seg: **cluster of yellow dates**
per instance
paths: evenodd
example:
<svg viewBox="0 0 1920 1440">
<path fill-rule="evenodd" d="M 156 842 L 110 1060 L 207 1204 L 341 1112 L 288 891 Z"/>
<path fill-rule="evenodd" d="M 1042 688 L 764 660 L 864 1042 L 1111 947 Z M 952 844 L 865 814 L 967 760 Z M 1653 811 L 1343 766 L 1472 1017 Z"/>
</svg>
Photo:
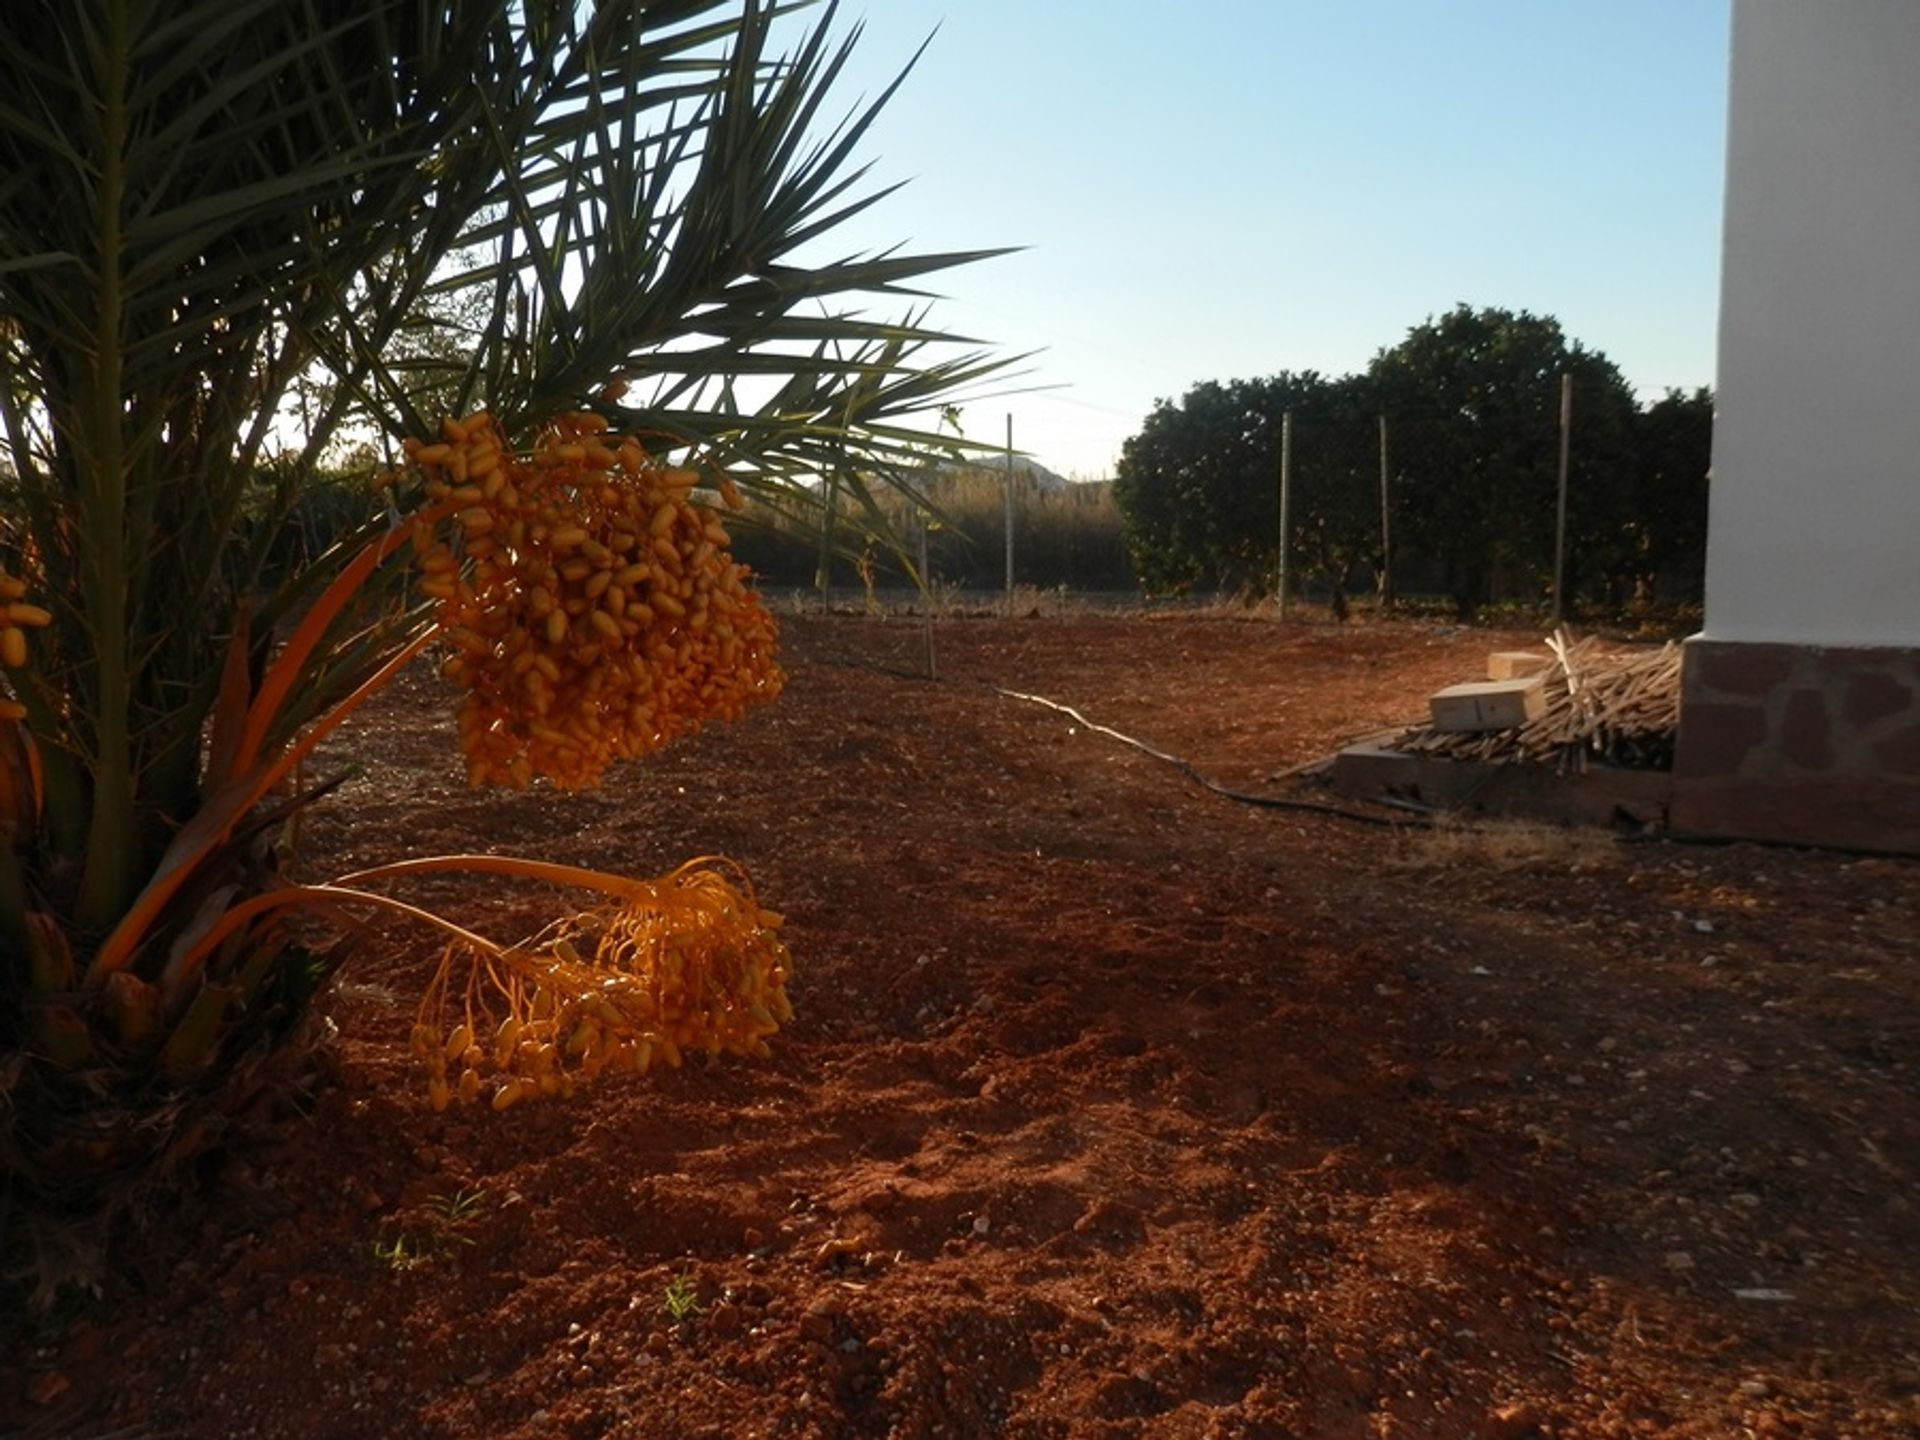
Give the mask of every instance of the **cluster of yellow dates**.
<svg viewBox="0 0 1920 1440">
<path fill-rule="evenodd" d="M 699 860 L 656 882 L 638 882 L 618 909 L 577 919 L 521 947 L 480 958 L 451 946 L 426 994 L 412 1033 L 412 1049 L 428 1070 L 430 1103 L 437 1110 L 487 1097 L 495 1111 L 538 1097 L 569 1095 L 577 1083 L 610 1071 L 643 1074 L 656 1063 L 677 1067 L 689 1050 L 766 1057 L 766 1040 L 792 1013 L 786 991 L 791 962 L 778 934 L 782 917 L 760 908 L 748 887 Z"/>
<path fill-rule="evenodd" d="M 18 669 L 27 665 L 29 657 L 26 629 L 47 627 L 51 622 L 51 614 L 42 607 L 25 602 L 28 586 L 24 580 L 0 569 L 0 665 L 10 669 Z M 26 716 L 25 708 L 11 698 L 0 694 L 0 719 L 17 720 Z"/>
<path fill-rule="evenodd" d="M 697 475 L 655 463 L 636 440 L 611 434 L 605 418 L 585 412 L 562 416 L 524 457 L 510 450 L 487 414 L 444 422 L 438 443 L 409 442 L 406 452 L 446 520 L 437 525 L 417 519 L 412 538 L 424 573 L 421 591 L 436 600 L 453 651 L 443 672 L 465 690 L 456 721 L 470 781 L 524 787 L 538 774 L 567 789 L 595 785 L 611 761 L 645 754 L 713 719 L 734 719 L 748 704 L 777 695 L 784 678 L 774 661 L 775 624 L 728 553 L 728 536 L 713 511 L 693 499 Z M 724 478 L 719 489 L 730 509 L 743 502 Z"/>
</svg>

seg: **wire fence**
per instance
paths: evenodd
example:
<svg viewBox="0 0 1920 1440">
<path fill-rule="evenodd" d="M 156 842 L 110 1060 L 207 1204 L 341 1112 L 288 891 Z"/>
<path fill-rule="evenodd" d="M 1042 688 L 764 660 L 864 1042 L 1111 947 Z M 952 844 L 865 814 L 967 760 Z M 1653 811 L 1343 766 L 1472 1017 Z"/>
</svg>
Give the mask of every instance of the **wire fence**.
<svg viewBox="0 0 1920 1440">
<path fill-rule="evenodd" d="M 1704 568 L 1710 399 L 1674 397 L 1634 416 L 1582 413 L 1576 396 L 1570 413 L 1537 403 L 1494 430 L 1478 415 L 1430 410 L 1298 409 L 1246 417 L 1216 437 L 1161 456 L 1134 451 L 1117 482 L 1071 483 L 1001 464 L 933 472 L 915 480 L 936 507 L 931 515 L 878 485 L 880 527 L 823 504 L 781 513 L 754 506 L 735 528 L 734 551 L 769 593 L 843 604 L 896 592 L 945 596 L 953 608 L 980 608 L 992 597 L 1027 611 L 1071 595 L 1092 606 L 1189 601 L 1326 605 L 1337 617 L 1360 605 L 1467 617 L 1489 610 L 1533 615 L 1686 612 L 1700 601 Z M 310 487 L 296 516 L 305 545 L 323 546 L 364 508 L 364 485 L 348 480 Z"/>
</svg>

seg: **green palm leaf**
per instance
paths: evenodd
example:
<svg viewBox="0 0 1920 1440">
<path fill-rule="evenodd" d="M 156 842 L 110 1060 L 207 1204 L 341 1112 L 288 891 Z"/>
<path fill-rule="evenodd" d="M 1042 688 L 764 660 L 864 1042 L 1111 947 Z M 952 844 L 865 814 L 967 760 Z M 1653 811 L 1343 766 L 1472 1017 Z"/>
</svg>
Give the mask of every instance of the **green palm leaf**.
<svg viewBox="0 0 1920 1440">
<path fill-rule="evenodd" d="M 730 471 L 787 510 L 815 504 L 826 475 L 878 526 L 872 493 L 939 439 L 923 416 L 1004 375 L 1003 363 L 929 323 L 925 289 L 940 272 L 998 252 L 813 256 L 839 226 L 884 198 L 855 157 L 887 95 L 834 120 L 831 93 L 854 37 L 836 38 L 833 6 L 750 0 L 72 0 L 56 6 L 0 6 L 0 564 L 53 613 L 26 667 L 5 674 L 39 750 L 46 804 L 0 847 L 0 1061 L 42 1019 L 70 1056 L 111 1054 L 67 1001 L 44 1015 L 22 958 L 26 936 L 56 936 L 74 958 L 34 973 L 69 976 L 118 925 L 128 993 L 162 981 L 165 955 L 204 907 L 269 882 L 259 825 L 209 817 L 210 732 L 224 732 L 266 664 L 275 626 L 293 623 L 389 522 L 369 490 L 363 526 L 302 567 L 283 564 L 287 526 L 301 493 L 340 445 L 390 446 L 448 412 L 487 406 L 520 439 L 624 377 L 632 397 L 614 419 Z M 278 752 L 389 666 L 423 618 L 398 563 L 381 566 L 299 654 L 298 682 L 261 722 Z M 189 1081 L 191 1052 L 228 1055 L 281 1032 L 312 977 L 267 945 L 194 992 L 168 983 L 163 1004 L 188 1007 L 160 1068 L 170 1118 L 210 1103 L 223 1077 Z M 180 835 L 213 836 L 139 948 L 125 952 L 125 916 Z M 27 1107 L 0 1104 L 0 1207 L 19 1176 L 52 1174 L 14 1127 Z M 56 1075 L 31 1092 L 42 1108 L 72 1101 Z M 93 1115 L 79 1130 L 169 1135 Z M 94 1070 L 87 1104 L 123 1090 Z"/>
<path fill-rule="evenodd" d="M 784 56 L 772 44 L 789 6 L 706 1 L 438 6 L 407 0 L 149 7 L 127 0 L 84 0 L 56 24 L 0 22 L 0 313 L 20 336 L 10 355 L 4 431 L 21 514 L 37 538 L 49 590 L 66 598 L 55 643 L 66 664 L 60 740 L 95 793 L 83 856 L 90 924 L 103 924 L 137 881 L 145 842 L 104 840 L 131 807 L 163 828 L 195 792 L 187 764 L 212 698 L 224 625 L 181 626 L 178 598 L 221 615 L 259 586 L 264 545 L 239 533 L 250 510 L 269 522 L 342 426 L 418 433 L 431 399 L 487 406 L 525 432 L 621 375 L 638 382 L 624 424 L 673 437 L 764 487 L 902 457 L 931 438 L 910 417 L 996 369 L 916 318 L 870 315 L 863 306 L 915 301 L 925 279 L 981 253 L 854 256 L 809 266 L 794 255 L 873 202 L 852 157 L 886 95 L 813 138 L 853 38 L 832 39 L 830 6 Z M 329 402 L 279 486 L 262 491 L 257 465 L 286 387 L 311 373 L 327 376 Z M 432 333 L 463 297 L 478 316 L 452 346 Z M 63 524 L 90 537 L 85 552 L 56 543 Z"/>
</svg>

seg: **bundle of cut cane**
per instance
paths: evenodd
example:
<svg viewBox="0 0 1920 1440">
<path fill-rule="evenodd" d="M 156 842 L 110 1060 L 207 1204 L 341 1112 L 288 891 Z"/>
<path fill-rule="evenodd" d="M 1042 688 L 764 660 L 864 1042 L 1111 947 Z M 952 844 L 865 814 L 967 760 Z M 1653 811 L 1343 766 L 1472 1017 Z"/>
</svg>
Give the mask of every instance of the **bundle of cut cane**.
<svg viewBox="0 0 1920 1440">
<path fill-rule="evenodd" d="M 1445 758 L 1555 765 L 1561 773 L 1586 770 L 1591 763 L 1643 769 L 1670 769 L 1679 716 L 1681 652 L 1672 642 L 1656 650 L 1622 652 L 1605 649 L 1593 636 L 1574 641 L 1563 628 L 1545 642 L 1555 658 L 1544 674 L 1546 706 L 1540 715 L 1520 726 L 1489 732 L 1414 731 L 1399 742 L 1399 749 Z"/>
</svg>

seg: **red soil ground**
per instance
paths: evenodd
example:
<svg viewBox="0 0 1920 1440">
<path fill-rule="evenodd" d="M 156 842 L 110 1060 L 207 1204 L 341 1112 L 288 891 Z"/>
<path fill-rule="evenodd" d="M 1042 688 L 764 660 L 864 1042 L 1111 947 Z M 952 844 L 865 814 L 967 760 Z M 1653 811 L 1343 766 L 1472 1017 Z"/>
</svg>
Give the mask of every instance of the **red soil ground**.
<svg viewBox="0 0 1920 1440">
<path fill-rule="evenodd" d="M 1391 829 L 1225 801 L 1151 758 L 986 684 L 1045 694 L 1180 755 L 1226 785 L 1279 794 L 1272 773 L 1419 713 L 1429 689 L 1478 674 L 1485 652 L 1534 637 L 1394 626 L 1342 629 L 1221 618 L 953 620 L 938 627 L 940 683 L 921 682 L 918 624 L 837 616 L 789 621 L 785 698 L 578 796 L 465 791 L 436 683 L 404 682 L 328 758 L 362 768 L 306 828 L 300 868 L 314 876 L 435 849 L 499 849 L 651 874 L 708 851 L 737 856 L 789 923 L 797 1014 L 768 1060 L 601 1081 L 569 1102 L 432 1115 L 404 1040 L 433 946 L 406 930 L 364 953 L 326 1007 L 341 1031 L 316 1108 L 279 1149 L 232 1166 L 225 1194 L 177 1261 L 0 1362 L 0 1414 L 31 1437 L 1017 1437 L 1913 1436 L 1920 1428 L 1920 1049 L 1920 865 L 1744 846 L 1704 848 L 1508 826 Z M 440 879 L 411 893 L 504 940 L 536 927 L 552 897 Z"/>
</svg>

